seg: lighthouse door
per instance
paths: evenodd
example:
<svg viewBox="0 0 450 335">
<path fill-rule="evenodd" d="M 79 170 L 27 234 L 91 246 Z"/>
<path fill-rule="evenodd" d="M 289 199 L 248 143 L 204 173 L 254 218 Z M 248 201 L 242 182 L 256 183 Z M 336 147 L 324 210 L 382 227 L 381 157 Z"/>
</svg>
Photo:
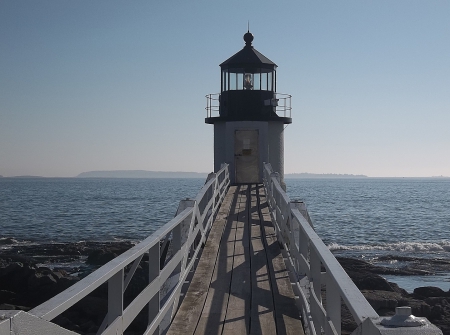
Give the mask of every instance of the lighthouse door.
<svg viewBox="0 0 450 335">
<path fill-rule="evenodd" d="M 235 179 L 236 183 L 259 183 L 259 168 L 258 164 L 259 160 L 258 143 L 258 130 L 235 130 Z"/>
</svg>

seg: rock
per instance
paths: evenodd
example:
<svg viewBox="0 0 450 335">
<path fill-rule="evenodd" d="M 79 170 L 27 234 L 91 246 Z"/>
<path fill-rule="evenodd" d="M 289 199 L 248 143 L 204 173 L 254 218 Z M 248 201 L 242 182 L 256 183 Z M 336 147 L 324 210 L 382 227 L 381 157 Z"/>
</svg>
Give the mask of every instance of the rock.
<svg viewBox="0 0 450 335">
<path fill-rule="evenodd" d="M 1 303 L 5 301 L 9 301 L 13 299 L 16 294 L 16 293 L 10 291 L 4 290 L 0 290 L 0 303 Z"/>
<path fill-rule="evenodd" d="M 0 238 L 0 245 L 9 245 L 16 244 L 19 242 L 13 238 L 9 237 L 6 238 Z"/>
<path fill-rule="evenodd" d="M 339 258 L 338 260 L 372 306 L 380 316 L 395 315 L 395 307 L 400 306 L 408 306 L 412 308 L 412 314 L 421 317 L 426 317 L 433 323 L 442 330 L 443 335 L 450 335 L 450 293 L 434 287 L 423 287 L 415 289 L 413 295 L 400 288 L 397 284 L 389 282 L 377 274 L 389 273 L 392 269 L 383 270 L 364 261 L 359 260 Z M 342 312 L 342 334 L 351 334 L 355 326 L 351 319 L 351 315 L 343 307 Z M 421 274 L 424 271 L 428 271 L 428 268 L 420 269 L 409 268 L 401 270 L 403 275 Z M 438 261 L 434 261 L 443 269 L 448 266 L 448 262 Z M 417 261 L 415 258 L 410 261 Z"/>
<path fill-rule="evenodd" d="M 27 286 L 28 282 L 28 278 L 35 273 L 35 269 L 30 265 L 17 262 L 13 262 L 5 268 L 0 269 L 0 287 L 4 290 L 15 292 L 22 290 Z"/>
<path fill-rule="evenodd" d="M 427 286 L 429 287 L 419 287 L 415 289 L 414 290 L 414 295 L 423 299 L 423 298 L 436 297 L 443 297 L 450 296 L 448 292 L 446 292 L 441 289 L 437 287 L 433 287 Z"/>
<path fill-rule="evenodd" d="M 20 310 L 27 311 L 31 309 L 31 308 L 25 306 L 21 306 L 9 304 L 0 304 L 0 310 Z"/>
<path fill-rule="evenodd" d="M 347 271 L 347 273 L 353 281 L 357 287 L 361 290 L 372 290 L 391 291 L 393 292 L 394 290 L 388 282 L 382 277 L 376 274 L 365 272 Z"/>
<path fill-rule="evenodd" d="M 414 316 L 423 317 L 428 317 L 431 313 L 431 307 L 425 302 L 421 300 L 413 299 L 409 299 L 401 306 L 407 306 L 411 307 L 411 311 Z"/>
<path fill-rule="evenodd" d="M 64 328 L 68 329 L 73 327 L 73 325 L 74 325 L 72 321 L 66 317 L 61 315 L 59 315 L 54 319 L 51 321 L 53 322 Z"/>
<path fill-rule="evenodd" d="M 97 250 L 95 250 L 89 254 L 88 259 L 87 257 L 86 263 L 93 265 L 103 265 L 105 264 L 116 257 L 118 256 L 114 253 L 110 251 L 106 251 L 101 249 Z"/>
<path fill-rule="evenodd" d="M 16 310 L 16 306 L 9 304 L 0 304 L 0 310 Z"/>
<path fill-rule="evenodd" d="M 394 292 L 396 292 L 404 296 L 407 296 L 408 294 L 409 293 L 405 290 L 399 287 L 399 285 L 395 283 L 391 282 L 388 281 L 388 283 Z"/>
<path fill-rule="evenodd" d="M 44 286 L 56 284 L 57 282 L 54 276 L 51 273 L 45 274 L 37 272 L 36 273 L 28 278 L 28 289 L 30 290 L 34 290 Z"/>
<path fill-rule="evenodd" d="M 423 300 L 430 305 L 438 305 L 447 306 L 449 305 L 448 298 L 444 297 L 430 297 Z"/>
<path fill-rule="evenodd" d="M 83 313 L 87 316 L 89 320 L 96 319 L 103 319 L 107 312 L 108 304 L 106 297 L 104 298 L 95 297 L 91 296 L 87 296 L 75 305 L 84 312 Z"/>
<path fill-rule="evenodd" d="M 399 302 L 404 300 L 401 294 L 396 292 L 379 290 L 362 290 L 362 292 L 365 297 L 374 309 L 378 312 L 379 310 L 386 309 L 395 310 L 395 308 L 399 306 Z"/>
</svg>

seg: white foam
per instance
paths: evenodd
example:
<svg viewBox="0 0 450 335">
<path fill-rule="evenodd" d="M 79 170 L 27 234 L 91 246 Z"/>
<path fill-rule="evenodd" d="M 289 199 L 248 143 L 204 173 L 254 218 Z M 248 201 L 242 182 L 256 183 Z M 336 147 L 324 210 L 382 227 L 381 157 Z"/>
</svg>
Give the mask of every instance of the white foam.
<svg viewBox="0 0 450 335">
<path fill-rule="evenodd" d="M 404 252 L 450 252 L 450 241 L 445 240 L 438 242 L 406 242 L 384 243 L 377 245 L 344 245 L 333 243 L 329 244 L 328 247 L 331 251 L 348 250 L 358 251 L 373 250 L 391 251 Z"/>
</svg>

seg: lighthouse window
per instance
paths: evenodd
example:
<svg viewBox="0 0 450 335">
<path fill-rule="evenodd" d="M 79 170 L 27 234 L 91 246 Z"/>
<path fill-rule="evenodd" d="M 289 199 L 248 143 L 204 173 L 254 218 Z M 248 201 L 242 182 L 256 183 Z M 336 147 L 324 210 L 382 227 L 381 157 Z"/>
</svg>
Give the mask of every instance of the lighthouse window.
<svg viewBox="0 0 450 335">
<path fill-rule="evenodd" d="M 268 81 L 267 79 L 268 86 L 267 90 L 272 91 L 272 72 L 269 72 L 268 75 Z"/>
<path fill-rule="evenodd" d="M 261 90 L 267 90 L 268 88 L 267 79 L 268 81 L 268 74 L 266 73 L 261 73 Z"/>
<path fill-rule="evenodd" d="M 252 76 L 254 77 L 253 84 L 254 85 L 253 88 L 255 90 L 260 90 L 261 86 L 260 85 L 261 76 L 260 73 L 256 73 Z"/>
<path fill-rule="evenodd" d="M 244 89 L 247 90 L 253 90 L 253 74 L 249 73 L 245 73 L 244 76 Z"/>
<path fill-rule="evenodd" d="M 243 90 L 244 78 L 244 74 L 242 73 L 238 73 L 237 76 L 237 90 Z"/>
<path fill-rule="evenodd" d="M 235 73 L 229 73 L 229 90 L 236 90 L 237 88 L 237 74 Z"/>
<path fill-rule="evenodd" d="M 229 76 L 227 71 L 224 71 L 222 72 L 223 74 L 222 84 L 223 83 L 222 91 L 224 91 L 228 90 L 228 78 Z"/>
</svg>

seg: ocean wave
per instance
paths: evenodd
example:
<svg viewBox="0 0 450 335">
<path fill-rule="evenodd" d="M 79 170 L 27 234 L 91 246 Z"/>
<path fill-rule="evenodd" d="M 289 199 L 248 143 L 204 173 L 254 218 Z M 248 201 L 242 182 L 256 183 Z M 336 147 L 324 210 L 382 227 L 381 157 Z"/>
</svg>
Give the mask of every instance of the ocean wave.
<svg viewBox="0 0 450 335">
<path fill-rule="evenodd" d="M 411 252 L 450 252 L 450 241 L 445 240 L 438 242 L 403 242 L 387 243 L 383 243 L 376 245 L 343 245 L 336 243 L 332 243 L 327 246 L 332 251 L 342 251 L 346 250 L 355 251 L 368 251 L 372 250 L 383 251 Z"/>
<path fill-rule="evenodd" d="M 16 246 L 27 245 L 32 245 L 36 243 L 27 240 L 23 240 L 17 239 L 14 237 L 0 237 L 0 250 L 8 250 Z"/>
</svg>

